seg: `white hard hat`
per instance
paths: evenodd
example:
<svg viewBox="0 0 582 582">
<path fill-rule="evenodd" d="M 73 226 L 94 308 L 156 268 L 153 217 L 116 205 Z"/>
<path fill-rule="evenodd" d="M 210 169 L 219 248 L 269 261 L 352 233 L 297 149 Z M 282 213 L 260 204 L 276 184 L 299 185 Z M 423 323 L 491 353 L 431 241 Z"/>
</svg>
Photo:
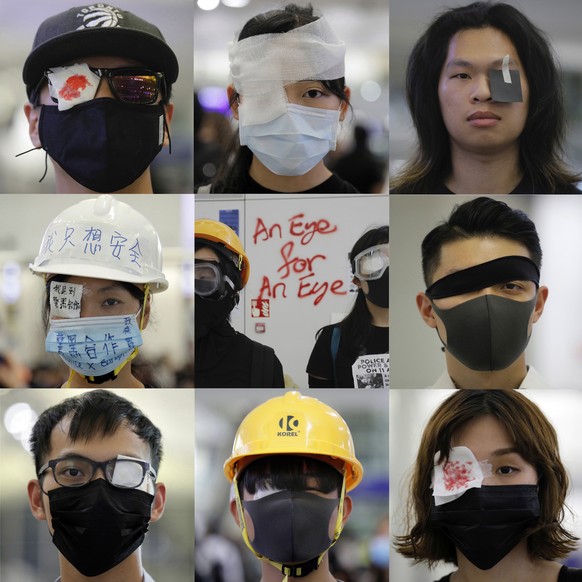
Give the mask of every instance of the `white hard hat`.
<svg viewBox="0 0 582 582">
<path fill-rule="evenodd" d="M 29 267 L 35 275 L 57 274 L 95 278 L 140 284 L 148 283 L 153 293 L 167 290 L 168 283 L 162 271 L 162 248 L 157 231 L 147 219 L 129 205 L 109 195 L 102 195 L 97 198 L 84 200 L 64 210 L 50 223 L 44 234 L 38 255 Z"/>
</svg>

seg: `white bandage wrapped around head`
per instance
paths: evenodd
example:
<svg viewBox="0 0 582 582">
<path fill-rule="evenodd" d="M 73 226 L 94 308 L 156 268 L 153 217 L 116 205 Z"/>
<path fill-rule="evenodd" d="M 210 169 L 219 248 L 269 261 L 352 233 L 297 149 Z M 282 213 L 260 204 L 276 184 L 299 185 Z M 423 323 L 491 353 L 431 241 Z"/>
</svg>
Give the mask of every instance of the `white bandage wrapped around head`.
<svg viewBox="0 0 582 582">
<path fill-rule="evenodd" d="M 492 465 L 485 461 L 478 461 L 470 449 L 464 446 L 452 447 L 448 459 L 445 463 L 436 464 L 440 453 L 436 453 L 432 485 L 435 504 L 437 506 L 450 502 L 458 498 L 470 488 L 480 488 L 484 479 L 492 475 Z"/>
<path fill-rule="evenodd" d="M 287 99 L 284 86 L 292 82 L 312 80 L 332 80 L 345 77 L 345 44 L 340 41 L 325 19 L 321 16 L 316 21 L 284 33 L 271 33 L 254 36 L 230 43 L 229 48 L 230 70 L 233 83 L 236 90 L 242 97 L 239 109 L 239 123 L 247 125 L 252 125 L 269 122 L 286 112 Z"/>
</svg>

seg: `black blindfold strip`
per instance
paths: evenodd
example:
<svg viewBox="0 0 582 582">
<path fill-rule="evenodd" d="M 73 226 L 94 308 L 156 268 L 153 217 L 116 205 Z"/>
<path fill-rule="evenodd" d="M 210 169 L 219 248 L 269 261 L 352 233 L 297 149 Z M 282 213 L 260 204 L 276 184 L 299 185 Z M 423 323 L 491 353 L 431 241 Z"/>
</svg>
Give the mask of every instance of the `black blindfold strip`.
<svg viewBox="0 0 582 582">
<path fill-rule="evenodd" d="M 428 287 L 425 292 L 428 297 L 433 300 L 457 295 L 482 289 L 494 285 L 514 281 L 533 281 L 539 287 L 540 272 L 535 263 L 527 257 L 521 256 L 506 256 L 455 272 L 438 280 Z"/>
</svg>

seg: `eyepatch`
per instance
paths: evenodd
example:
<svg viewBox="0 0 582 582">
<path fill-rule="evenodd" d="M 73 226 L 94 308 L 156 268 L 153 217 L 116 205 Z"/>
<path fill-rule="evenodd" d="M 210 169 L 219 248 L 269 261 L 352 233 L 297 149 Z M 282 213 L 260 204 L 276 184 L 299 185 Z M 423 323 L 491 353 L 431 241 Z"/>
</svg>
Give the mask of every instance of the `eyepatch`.
<svg viewBox="0 0 582 582">
<path fill-rule="evenodd" d="M 540 271 L 531 259 L 521 256 L 506 256 L 455 272 L 436 281 L 426 289 L 425 293 L 432 300 L 453 296 L 481 289 L 497 284 L 513 281 L 533 281 L 539 287 Z"/>
</svg>

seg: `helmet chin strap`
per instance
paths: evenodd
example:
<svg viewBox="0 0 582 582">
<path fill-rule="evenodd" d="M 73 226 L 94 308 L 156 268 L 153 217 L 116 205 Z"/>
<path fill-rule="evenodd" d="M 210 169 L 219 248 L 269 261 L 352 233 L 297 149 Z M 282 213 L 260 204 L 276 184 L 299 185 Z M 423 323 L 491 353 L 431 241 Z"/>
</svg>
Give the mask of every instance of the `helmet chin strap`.
<svg viewBox="0 0 582 582">
<path fill-rule="evenodd" d="M 288 582 L 289 577 L 297 578 L 306 576 L 318 568 L 328 551 L 338 540 L 343 528 L 343 512 L 346 488 L 346 468 L 343 469 L 343 477 L 336 521 L 334 529 L 334 536 L 332 541 L 326 550 L 319 555 L 304 563 L 288 565 L 273 561 L 255 551 L 248 537 L 248 532 L 244 515 L 244 510 L 239 492 L 237 477 L 238 470 L 235 468 L 233 479 L 234 490 L 240 525 L 244 542 L 256 557 L 270 564 L 280 571 L 284 574 L 283 582 Z"/>
<path fill-rule="evenodd" d="M 98 376 L 87 376 L 80 374 L 79 375 L 89 383 L 99 385 L 111 380 L 115 380 L 124 366 L 133 360 L 137 356 L 139 347 L 135 347 L 131 354 L 116 368 L 112 371 L 106 374 Z M 150 291 L 149 284 L 144 284 L 144 299 L 142 308 L 140 308 L 141 314 L 139 325 L 140 333 L 143 329 L 143 325 L 145 312 L 145 307 Z M 72 378 L 74 371 L 71 369 L 65 388 L 70 388 Z"/>
</svg>

